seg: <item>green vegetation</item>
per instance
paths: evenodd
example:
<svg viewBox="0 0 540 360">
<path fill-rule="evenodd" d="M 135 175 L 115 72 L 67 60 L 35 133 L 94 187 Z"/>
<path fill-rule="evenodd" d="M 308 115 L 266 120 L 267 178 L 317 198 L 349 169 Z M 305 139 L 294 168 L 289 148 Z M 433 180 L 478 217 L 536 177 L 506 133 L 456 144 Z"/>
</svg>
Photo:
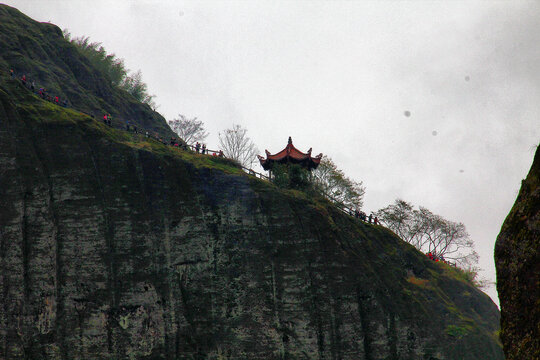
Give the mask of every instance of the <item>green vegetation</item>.
<svg viewBox="0 0 540 360">
<path fill-rule="evenodd" d="M 201 167 L 218 170 L 228 173 L 237 175 L 244 174 L 239 164 L 233 160 L 221 157 L 198 154 L 191 151 L 185 151 L 178 148 L 165 145 L 152 138 L 148 138 L 144 135 L 111 128 L 85 114 L 70 108 L 64 108 L 33 95 L 16 82 L 12 82 L 2 84 L 8 88 L 4 90 L 16 95 L 17 99 L 25 100 L 16 102 L 17 110 L 22 116 L 29 121 L 61 125 L 77 125 L 83 128 L 84 131 L 96 132 L 105 139 L 126 145 L 136 149 L 141 149 L 165 156 L 169 156 L 189 162 L 199 168 Z"/>
<path fill-rule="evenodd" d="M 332 201 L 343 207 L 347 207 L 353 209 L 360 209 L 363 204 L 363 197 L 365 193 L 365 188 L 362 183 L 354 180 L 347 177 L 343 171 L 338 168 L 331 158 L 324 155 L 317 169 L 313 171 L 312 180 L 314 187 Z"/>
<path fill-rule="evenodd" d="M 4 80 L 9 79 L 9 70 L 13 69 L 17 77 L 26 76 L 30 83 L 34 82 L 37 89 L 44 87 L 48 94 L 68 101 L 70 107 L 98 118 L 108 113 L 112 115 L 114 126 L 119 127 L 126 121 L 166 138 L 175 135 L 166 124 L 165 119 L 147 104 L 140 102 L 137 98 L 143 100 L 140 96 L 134 97 L 121 87 L 122 77 L 126 70 L 115 56 L 111 56 L 98 46 L 93 53 L 96 59 L 89 58 L 77 45 L 66 40 L 58 27 L 49 23 L 39 23 L 20 13 L 17 9 L 4 5 L 0 5 L 0 77 Z M 9 94 L 13 97 L 17 97 L 17 101 L 24 101 L 21 97 L 30 96 L 30 91 Z M 137 76 L 132 74 L 132 85 L 137 85 Z"/>
<path fill-rule="evenodd" d="M 312 188 L 310 180 L 310 176 L 309 171 L 297 164 L 275 164 L 272 169 L 273 174 L 274 176 L 273 181 L 278 187 L 305 191 L 309 190 Z"/>
<path fill-rule="evenodd" d="M 425 279 L 418 278 L 413 276 L 411 276 L 406 280 L 410 283 L 420 287 L 425 288 L 427 285 L 428 287 L 429 280 Z"/>
<path fill-rule="evenodd" d="M 445 333 L 449 336 L 454 337 L 459 339 L 464 337 L 468 334 L 469 334 L 472 329 L 471 326 L 466 326 L 468 325 L 462 326 L 452 325 L 448 325 L 445 329 Z"/>
<path fill-rule="evenodd" d="M 148 104 L 154 111 L 157 107 L 154 101 L 155 95 L 149 95 L 146 83 L 142 82 L 142 72 L 139 70 L 129 75 L 130 71 L 125 67 L 124 60 L 116 57 L 115 53 L 109 54 L 100 42 L 90 42 L 89 37 L 85 36 L 76 37 L 72 38 L 72 36 L 68 29 L 64 29 L 63 34 L 64 38 L 69 41 L 78 48 L 81 53 L 86 56 L 95 68 L 102 73 L 104 77 L 108 79 L 113 86 L 116 86 L 126 91 L 139 101 Z"/>
</svg>

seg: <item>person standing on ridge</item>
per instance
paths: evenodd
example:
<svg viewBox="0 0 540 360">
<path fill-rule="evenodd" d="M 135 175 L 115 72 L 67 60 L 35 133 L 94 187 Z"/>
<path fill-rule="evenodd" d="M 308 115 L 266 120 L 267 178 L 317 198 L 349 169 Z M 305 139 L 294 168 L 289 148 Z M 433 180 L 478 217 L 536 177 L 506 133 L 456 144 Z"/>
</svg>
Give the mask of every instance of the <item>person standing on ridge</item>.
<svg viewBox="0 0 540 360">
<path fill-rule="evenodd" d="M 11 79 L 15 79 L 15 74 L 13 69 L 10 69 L 10 73 Z"/>
<path fill-rule="evenodd" d="M 370 214 L 368 219 L 368 223 L 371 224 L 372 222 L 372 214 Z"/>
</svg>

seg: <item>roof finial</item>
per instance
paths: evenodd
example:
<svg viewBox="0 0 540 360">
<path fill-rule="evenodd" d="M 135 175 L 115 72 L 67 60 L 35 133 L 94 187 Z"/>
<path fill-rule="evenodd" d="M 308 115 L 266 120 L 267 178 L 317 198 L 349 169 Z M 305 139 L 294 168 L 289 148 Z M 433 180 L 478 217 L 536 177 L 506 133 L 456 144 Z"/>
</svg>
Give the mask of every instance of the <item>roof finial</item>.
<svg viewBox="0 0 540 360">
<path fill-rule="evenodd" d="M 289 136 L 288 140 L 288 144 L 292 144 L 292 138 Z"/>
</svg>

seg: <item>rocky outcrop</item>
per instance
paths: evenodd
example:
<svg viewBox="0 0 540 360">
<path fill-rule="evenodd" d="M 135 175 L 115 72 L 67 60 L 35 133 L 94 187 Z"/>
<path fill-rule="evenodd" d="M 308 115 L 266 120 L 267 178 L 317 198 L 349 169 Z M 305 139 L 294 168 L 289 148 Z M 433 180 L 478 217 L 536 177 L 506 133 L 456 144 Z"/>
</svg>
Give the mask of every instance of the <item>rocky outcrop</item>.
<svg viewBox="0 0 540 360">
<path fill-rule="evenodd" d="M 540 150 L 537 150 L 533 164 L 527 177 L 523 182 L 517 199 L 502 227 L 496 243 L 495 255 L 497 272 L 497 288 L 499 295 L 501 307 L 501 337 L 504 347 L 505 355 L 508 360 L 533 360 L 540 359 Z"/>
<path fill-rule="evenodd" d="M 18 82 L 5 79 L 0 84 L 0 324 L 0 357 L 7 359 L 389 359 L 504 359 L 497 339 L 499 312 L 488 297 L 462 278 L 460 272 L 444 264 L 435 263 L 384 228 L 361 223 L 341 213 L 323 199 L 312 199 L 302 192 L 280 190 L 266 182 L 251 178 L 224 160 L 171 148 L 137 135 L 113 130 L 82 114 L 50 104 L 28 93 Z"/>
</svg>

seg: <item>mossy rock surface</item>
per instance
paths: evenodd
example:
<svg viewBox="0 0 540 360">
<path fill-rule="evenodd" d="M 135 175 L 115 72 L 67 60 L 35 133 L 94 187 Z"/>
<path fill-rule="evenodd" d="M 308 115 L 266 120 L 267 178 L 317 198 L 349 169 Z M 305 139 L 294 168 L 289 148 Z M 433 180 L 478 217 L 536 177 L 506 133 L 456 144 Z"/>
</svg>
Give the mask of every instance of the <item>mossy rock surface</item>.
<svg viewBox="0 0 540 360">
<path fill-rule="evenodd" d="M 76 110 L 60 108 L 33 95 L 17 81 L 2 75 L 0 79 L 0 328 L 0 357 L 7 359 L 358 359 L 372 360 L 453 359 L 504 359 L 497 337 L 499 313 L 492 301 L 445 264 L 435 263 L 383 227 L 365 224 L 342 213 L 327 201 L 296 190 L 285 190 L 244 174 L 234 162 L 172 148 L 143 136 L 113 129 Z M 0 15 L 16 22 L 0 22 L 0 26 L 27 29 L 59 39 L 57 27 L 35 23 L 9 7 L 0 6 Z M 18 56 L 25 65 L 56 50 L 43 45 L 43 53 L 30 54 L 24 48 L 1 57 L 11 64 Z M 88 107 L 94 95 L 97 104 L 111 104 L 108 99 L 90 90 Z M 77 77 L 69 75 L 66 81 L 78 82 Z"/>
<path fill-rule="evenodd" d="M 540 147 L 536 153 L 533 163 L 526 179 L 522 181 L 521 189 L 514 205 L 506 219 L 502 227 L 496 243 L 495 255 L 497 274 L 497 288 L 499 295 L 501 307 L 501 336 L 507 360 L 540 359 Z"/>
</svg>

